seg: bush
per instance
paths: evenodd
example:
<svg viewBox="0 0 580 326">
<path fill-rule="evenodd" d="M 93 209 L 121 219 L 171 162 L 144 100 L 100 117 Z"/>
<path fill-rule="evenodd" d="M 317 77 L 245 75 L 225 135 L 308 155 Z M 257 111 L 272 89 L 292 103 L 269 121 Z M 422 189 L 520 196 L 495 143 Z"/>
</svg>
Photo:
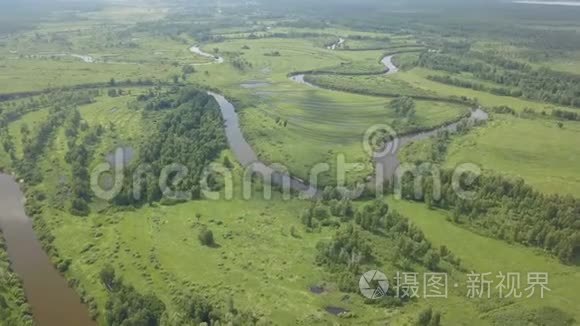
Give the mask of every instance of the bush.
<svg viewBox="0 0 580 326">
<path fill-rule="evenodd" d="M 198 237 L 199 240 L 202 245 L 210 247 L 215 246 L 215 242 L 214 238 L 213 233 L 212 231 L 206 228 L 203 228 Z"/>
</svg>

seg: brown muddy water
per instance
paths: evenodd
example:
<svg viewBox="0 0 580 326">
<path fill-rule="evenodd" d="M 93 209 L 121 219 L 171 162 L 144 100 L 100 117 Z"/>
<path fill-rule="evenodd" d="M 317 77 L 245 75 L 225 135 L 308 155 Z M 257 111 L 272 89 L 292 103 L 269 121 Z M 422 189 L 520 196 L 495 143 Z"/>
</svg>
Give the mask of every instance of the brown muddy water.
<svg viewBox="0 0 580 326">
<path fill-rule="evenodd" d="M 32 228 L 32 222 L 26 215 L 24 209 L 24 197 L 19 186 L 10 175 L 0 174 L 0 225 L 6 242 L 7 250 L 13 269 L 22 279 L 28 302 L 31 306 L 36 326 L 96 326 L 95 322 L 90 319 L 87 306 L 81 303 L 79 295 L 73 289 L 69 287 L 64 277 L 60 275 L 51 263 L 49 258 L 43 249 Z"/>
</svg>

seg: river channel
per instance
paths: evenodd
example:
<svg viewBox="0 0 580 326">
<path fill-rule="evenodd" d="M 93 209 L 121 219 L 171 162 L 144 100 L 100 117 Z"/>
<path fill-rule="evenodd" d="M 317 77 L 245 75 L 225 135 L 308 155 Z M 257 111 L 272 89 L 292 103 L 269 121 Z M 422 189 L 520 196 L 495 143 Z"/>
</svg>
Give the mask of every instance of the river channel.
<svg viewBox="0 0 580 326">
<path fill-rule="evenodd" d="M 243 166 L 253 165 L 254 169 L 262 173 L 266 173 L 274 171 L 267 164 L 260 162 L 255 152 L 245 139 L 241 130 L 238 117 L 234 105 L 221 95 L 209 92 L 217 101 L 220 107 L 225 123 L 226 134 L 230 147 L 238 160 Z M 459 122 L 454 122 L 429 131 L 419 132 L 411 134 L 398 136 L 395 140 L 386 144 L 386 148 L 392 149 L 385 154 L 375 157 L 374 160 L 376 169 L 382 170 L 382 178 L 385 180 L 392 180 L 397 169 L 401 164 L 398 158 L 398 154 L 402 148 L 412 142 L 417 141 L 435 136 L 439 132 L 445 130 L 452 132 L 456 132 Z M 303 192 L 311 196 L 318 193 L 316 189 L 298 178 L 291 178 L 292 189 Z M 399 70 L 393 62 L 394 55 L 387 55 L 380 61 L 386 68 L 386 75 L 396 74 Z M 479 108 L 472 109 L 470 115 L 467 119 L 473 121 L 484 121 L 488 119 L 488 114 Z M 314 88 L 320 89 L 320 87 L 305 81 L 305 74 L 298 74 L 290 77 L 290 80 Z M 281 178 L 289 178 L 288 173 L 275 173 L 273 179 L 279 182 Z M 209 53 L 204 56 L 211 56 Z"/>
<path fill-rule="evenodd" d="M 24 196 L 19 185 L 12 176 L 0 173 L 0 224 L 5 240 L 12 267 L 22 280 L 29 305 L 30 304 L 35 321 L 38 326 L 62 326 L 66 325 L 83 326 L 93 326 L 97 324 L 90 319 L 87 306 L 81 303 L 79 295 L 67 284 L 65 279 L 53 266 L 35 234 L 32 227 L 32 222 L 27 216 L 24 209 Z M 317 196 L 319 191 L 302 180 L 291 176 L 286 172 L 282 172 L 260 161 L 256 153 L 245 139 L 240 127 L 238 115 L 233 104 L 220 94 L 209 92 L 218 102 L 225 124 L 225 130 L 229 145 L 239 162 L 246 167 L 250 166 L 254 172 L 272 176 L 273 183 L 281 185 L 286 184 L 310 198 Z M 393 149 L 389 154 L 376 158 L 377 167 L 382 167 L 384 178 L 391 179 L 400 163 L 397 156 L 401 148 L 414 141 L 432 137 L 441 130 L 455 131 L 459 123 L 452 123 L 430 131 L 401 136 L 397 140 L 399 146 L 389 143 Z M 392 61 L 393 56 L 387 56 L 381 60 L 387 69 L 387 75 L 399 71 Z M 474 120 L 487 120 L 489 115 L 480 109 L 473 109 L 469 119 Z M 191 51 L 206 57 L 214 58 L 214 63 L 222 63 L 224 59 L 204 52 L 198 47 L 191 47 Z M 318 88 L 304 81 L 304 75 L 297 75 L 290 78 L 295 82 Z"/>
<path fill-rule="evenodd" d="M 17 273 L 23 282 L 24 289 L 37 326 L 63 326 L 67 325 L 82 326 L 91 326 L 97 324 L 89 318 L 88 307 L 81 303 L 79 295 L 70 287 L 64 277 L 55 269 L 36 236 L 32 227 L 32 222 L 25 213 L 24 206 L 24 196 L 19 185 L 10 175 L 0 173 L 0 227 L 3 232 L 12 269 Z"/>
</svg>

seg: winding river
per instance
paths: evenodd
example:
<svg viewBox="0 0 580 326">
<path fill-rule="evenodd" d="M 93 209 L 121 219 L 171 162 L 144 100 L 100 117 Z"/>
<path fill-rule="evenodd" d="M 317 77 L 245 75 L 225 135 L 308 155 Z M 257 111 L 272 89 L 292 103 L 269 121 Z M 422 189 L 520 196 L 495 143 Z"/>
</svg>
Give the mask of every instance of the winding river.
<svg viewBox="0 0 580 326">
<path fill-rule="evenodd" d="M 262 173 L 273 173 L 273 179 L 275 183 L 280 184 L 282 180 L 291 178 L 291 188 L 311 197 L 318 195 L 320 191 L 297 178 L 291 177 L 286 173 L 275 172 L 272 168 L 262 162 L 260 162 L 255 152 L 245 139 L 241 130 L 237 113 L 233 104 L 221 95 L 210 92 L 209 94 L 215 98 L 219 105 L 225 122 L 225 126 L 226 134 L 230 147 L 243 167 L 253 165 L 253 170 Z M 387 143 L 385 147 L 393 149 L 388 153 L 374 158 L 375 166 L 376 170 L 382 172 L 382 179 L 387 180 L 392 180 L 397 169 L 401 164 L 398 158 L 398 154 L 402 148 L 410 143 L 435 136 L 439 132 L 444 130 L 455 132 L 460 122 L 454 122 L 429 131 L 419 132 L 412 134 L 400 136 L 394 141 Z M 387 55 L 380 61 L 386 68 L 386 75 L 396 74 L 399 70 L 393 62 L 394 55 Z M 472 109 L 470 115 L 467 119 L 471 121 L 484 121 L 488 119 L 488 114 L 480 108 Z M 290 80 L 310 87 L 319 89 L 321 87 L 311 84 L 305 80 L 305 74 L 298 74 L 290 77 Z M 213 56 L 206 53 L 205 56 Z M 201 51 L 198 47 L 197 50 Z"/>
<path fill-rule="evenodd" d="M 385 75 L 391 75 L 397 73 L 399 70 L 392 61 L 395 55 L 388 55 L 383 58 L 380 62 L 384 65 L 386 69 L 385 71 Z M 313 84 L 309 82 L 305 79 L 306 74 L 296 74 L 289 76 L 290 80 L 300 84 L 306 85 L 312 88 L 320 89 L 321 87 Z M 331 91 L 333 89 L 327 89 Z"/>
<path fill-rule="evenodd" d="M 222 57 L 210 54 L 205 52 L 198 46 L 193 46 L 189 49 L 191 53 L 204 57 L 213 59 L 213 62 L 192 64 L 194 65 L 192 66 L 199 66 L 215 64 L 220 64 L 224 62 L 224 60 Z"/>
<path fill-rule="evenodd" d="M 6 243 L 7 251 L 11 262 L 11 266 L 22 280 L 27 299 L 30 306 L 37 326 L 61 326 L 65 325 L 86 326 L 93 326 L 97 324 L 89 318 L 88 308 L 82 304 L 78 295 L 68 284 L 62 275 L 52 265 L 49 258 L 43 249 L 32 228 L 32 221 L 26 216 L 23 205 L 24 197 L 19 186 L 10 175 L 0 173 L 0 224 Z"/>
<path fill-rule="evenodd" d="M 0 227 L 3 231 L 8 253 L 14 270 L 22 280 L 28 302 L 31 306 L 35 321 L 38 326 L 60 326 L 64 325 L 87 326 L 96 326 L 95 322 L 90 319 L 87 307 L 81 303 L 79 296 L 67 283 L 64 277 L 55 269 L 32 229 L 32 222 L 26 215 L 24 209 L 24 197 L 19 185 L 10 175 L 0 173 Z M 280 172 L 260 161 L 256 153 L 245 139 L 241 130 L 238 115 L 233 104 L 222 95 L 210 92 L 218 103 L 225 122 L 225 131 L 230 146 L 238 161 L 245 167 L 251 166 L 254 172 L 272 176 L 273 182 L 280 185 L 287 184 L 293 189 L 311 198 L 319 195 L 319 190 L 285 172 Z M 399 150 L 411 142 L 434 136 L 440 130 L 456 130 L 458 123 L 453 123 L 431 131 L 398 137 L 398 146 L 389 154 L 375 159 L 378 168 L 383 170 L 385 178 L 391 178 L 400 163 L 397 157 Z M 205 53 L 198 47 L 191 47 L 190 51 L 215 60 L 207 64 L 223 63 L 223 58 Z M 381 61 L 388 70 L 387 75 L 399 71 L 392 61 L 392 56 L 387 56 Z M 489 117 L 484 111 L 477 109 L 471 112 L 470 120 L 485 120 Z M 317 87 L 304 81 L 304 75 L 292 76 L 291 80 L 312 87 Z"/>
<path fill-rule="evenodd" d="M 212 92 L 208 92 L 218 103 L 225 122 L 225 127 L 226 137 L 230 147 L 240 164 L 245 167 L 251 167 L 252 171 L 264 175 L 271 175 L 273 183 L 279 185 L 287 184 L 292 189 L 299 192 L 305 197 L 310 198 L 317 196 L 319 190 L 308 185 L 303 181 L 297 178 L 291 176 L 285 172 L 279 172 L 272 167 L 265 164 L 259 160 L 257 155 L 250 145 L 245 139 L 241 130 L 238 115 L 233 104 L 227 100 L 224 96 Z"/>
</svg>

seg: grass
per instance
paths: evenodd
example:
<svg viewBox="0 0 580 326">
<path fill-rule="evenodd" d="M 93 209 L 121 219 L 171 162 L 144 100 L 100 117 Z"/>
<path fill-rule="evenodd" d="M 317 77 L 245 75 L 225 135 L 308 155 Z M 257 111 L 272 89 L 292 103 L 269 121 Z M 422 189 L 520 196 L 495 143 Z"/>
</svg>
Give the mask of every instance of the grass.
<svg viewBox="0 0 580 326">
<path fill-rule="evenodd" d="M 156 65 L 92 64 L 81 62 L 71 62 L 47 60 L 23 59 L 12 60 L 8 59 L 0 60 L 0 66 L 3 72 L 0 76 L 0 87 L 3 93 L 24 92 L 64 86 L 92 83 L 106 83 L 112 78 L 119 80 L 131 79 L 135 81 L 139 79 L 154 79 L 167 80 L 181 70 L 169 65 Z"/>
<path fill-rule="evenodd" d="M 339 66 L 326 68 L 322 68 L 317 71 L 327 73 L 350 74 L 380 74 L 385 72 L 385 67 L 375 59 L 368 58 L 370 59 L 365 61 L 347 62 L 341 63 Z"/>
<path fill-rule="evenodd" d="M 394 79 L 387 75 L 369 76 L 348 76 L 326 75 L 313 75 L 308 77 L 308 81 L 320 86 L 327 88 L 350 91 L 358 93 L 369 93 L 387 96 L 399 95 L 412 96 L 433 96 L 433 93 L 416 87 L 411 86 L 408 82 L 398 79 Z"/>
<path fill-rule="evenodd" d="M 420 300 L 400 308 L 385 309 L 365 304 L 360 296 L 341 293 L 315 261 L 317 243 L 333 236 L 332 228 L 308 233 L 303 229 L 298 214 L 311 203 L 297 200 L 283 201 L 277 197 L 269 202 L 263 199 L 218 201 L 201 200 L 173 206 L 149 206 L 121 211 L 94 204 L 93 214 L 86 218 L 75 217 L 47 203 L 44 208 L 44 217 L 56 238 L 55 245 L 62 257 L 73 261 L 67 276 L 79 280 L 82 288 L 98 302 L 102 312 L 108 295 L 99 281 L 99 272 L 105 264 L 113 264 L 127 282 L 142 292 L 154 291 L 168 306 L 170 314 L 179 310 L 172 300 L 179 291 L 188 290 L 225 302 L 230 295 L 239 309 L 253 311 L 277 324 L 327 325 L 332 324 L 413 324 L 418 312 L 429 305 L 443 313 L 443 323 L 451 325 L 487 325 L 526 314 L 534 314 L 545 306 L 557 307 L 580 319 L 577 303 L 579 268 L 565 266 L 539 252 L 477 235 L 447 221 L 445 212 L 428 210 L 423 205 L 389 200 L 391 205 L 413 220 L 436 246 L 445 245 L 461 259 L 467 268 L 481 272 L 546 271 L 551 273 L 550 292 L 545 300 L 523 300 L 512 303 L 468 301 L 460 290 L 452 290 L 449 299 L 437 301 Z M 296 175 L 307 180 L 311 168 L 319 163 L 330 163 L 331 172 L 335 172 L 337 155 L 343 154 L 348 163 L 360 163 L 360 170 L 347 173 L 348 182 L 362 179 L 372 171 L 369 156 L 362 148 L 363 133 L 374 124 L 390 124 L 400 132 L 439 125 L 464 113 L 466 107 L 417 100 L 417 116 L 413 126 L 398 118 L 385 107 L 390 99 L 317 89 L 294 83 L 288 79 L 288 73 L 329 68 L 339 72 L 370 72 L 382 67 L 377 63 L 384 51 L 332 51 L 323 47 L 327 42 L 351 35 L 378 37 L 386 34 L 331 28 L 319 30 L 321 36 L 303 39 L 282 38 L 236 39 L 249 36 L 247 32 L 225 27 L 221 32 L 232 38 L 202 47 L 209 53 L 216 47 L 226 59 L 225 64 L 199 66 L 189 81 L 217 89 L 235 101 L 246 137 L 264 161 L 283 163 Z M 65 40 L 51 42 L 35 42 L 35 33 L 27 33 L 0 49 L 0 86 L 4 92 L 36 90 L 49 87 L 123 79 L 154 78 L 165 80 L 181 71 L 181 64 L 208 62 L 204 58 L 191 55 L 186 49 L 195 42 L 182 35 L 173 40 L 141 33 L 120 36 L 115 27 L 93 26 L 96 17 L 89 15 L 87 24 L 44 27 L 46 40 L 66 29 Z M 487 169 L 522 177 L 542 191 L 578 194 L 580 185 L 574 165 L 580 158 L 576 151 L 580 123 L 568 123 L 560 130 L 553 121 L 516 119 L 503 117 L 452 143 L 447 164 L 477 162 Z M 486 106 L 509 105 L 520 111 L 527 107 L 549 111 L 550 105 L 444 85 L 425 79 L 433 71 L 415 68 L 390 76 L 356 77 L 316 76 L 327 83 L 363 89 L 377 89 L 397 93 L 476 97 Z M 128 106 L 141 90 L 131 88 L 131 94 L 119 97 L 98 96 L 96 102 L 78 109 L 91 127 L 102 125 L 106 130 L 97 148 L 93 164 L 101 163 L 105 155 L 118 146 L 136 146 L 156 119 Z M 68 149 L 65 131 L 61 127 L 39 166 L 45 178 L 39 189 L 53 197 L 63 177 L 70 177 L 70 164 L 64 159 Z M 57 53 L 61 51 L 87 53 L 103 60 L 137 64 L 89 64 L 69 59 L 25 58 L 38 52 Z M 369 234 L 381 267 L 390 274 L 397 269 L 390 259 L 392 241 Z M 24 116 L 10 125 L 19 156 L 22 150 L 19 127 L 24 123 L 32 128 L 47 115 L 45 108 Z M 133 7 L 98 13 L 114 20 L 124 17 L 136 19 L 142 12 Z M 204 225 L 213 230 L 218 246 L 214 248 L 203 247 L 196 238 Z M 347 308 L 357 316 L 352 320 L 342 320 L 323 311 L 327 304 Z M 302 33 L 312 29 L 274 27 L 268 33 Z M 355 47 L 377 47 L 376 41 L 347 41 L 347 45 Z M 232 61 L 240 56 L 252 65 L 244 70 L 234 68 Z M 397 63 L 410 66 L 417 54 L 397 56 Z M 310 293 L 309 286 L 324 284 L 329 291 L 321 295 Z M 414 43 L 413 38 L 391 36 L 392 44 Z M 251 81 L 266 82 L 258 88 L 245 88 L 240 85 Z M 324 174 L 322 182 L 336 182 L 334 174 Z M 8 158 L 0 149 L 0 166 Z M 425 147 L 416 147 L 416 154 L 426 154 Z M 277 50 L 281 56 L 267 56 Z"/>
<path fill-rule="evenodd" d="M 408 46 L 414 46 L 418 44 L 412 37 L 408 38 L 397 37 L 389 41 L 375 40 L 370 39 L 366 40 L 346 40 L 344 44 L 344 50 L 356 50 L 379 49 L 385 49 L 393 47 Z"/>
<path fill-rule="evenodd" d="M 54 243 L 62 259 L 71 258 L 73 262 L 66 276 L 79 280 L 84 292 L 93 297 L 103 310 L 108 295 L 99 281 L 98 273 L 105 264 L 112 264 L 123 276 L 124 280 L 142 292 L 154 292 L 167 304 L 170 313 L 176 312 L 178 307 L 172 300 L 178 290 L 189 290 L 225 302 L 231 295 L 238 309 L 250 310 L 278 324 L 297 324 L 325 325 L 342 321 L 323 310 L 328 304 L 349 309 L 356 316 L 353 322 L 373 325 L 388 320 L 401 324 L 412 322 L 420 309 L 429 303 L 412 304 L 400 309 L 383 310 L 364 303 L 361 297 L 354 295 L 347 301 L 321 268 L 315 266 L 316 244 L 332 236 L 334 229 L 325 229 L 315 232 L 306 232 L 301 225 L 298 213 L 309 206 L 309 202 L 296 200 L 284 201 L 277 197 L 269 201 L 261 199 L 258 192 L 252 200 L 211 201 L 203 200 L 172 206 L 155 206 L 123 211 L 107 210 L 100 212 L 95 211 L 87 218 L 72 217 L 68 212 L 46 204 L 43 216 L 56 239 Z M 103 152 L 113 144 L 136 143 L 140 140 L 139 126 L 146 124 L 140 111 L 133 111 L 127 107 L 140 90 L 132 89 L 132 95 L 112 98 L 107 96 L 96 97 L 96 102 L 79 108 L 83 118 L 90 126 L 105 125 L 107 129 L 99 146 Z M 63 159 L 68 149 L 63 128 L 60 128 L 40 164 L 45 181 L 36 188 L 49 194 L 49 203 L 63 177 L 70 177 L 70 164 Z M 473 309 L 457 309 L 444 318 L 450 322 L 467 320 L 476 325 L 478 318 Z M 203 247 L 196 237 L 204 225 L 214 232 L 218 247 L 214 248 Z M 324 284 L 328 291 L 321 295 L 310 293 L 309 286 Z M 372 235 L 373 242 L 381 248 L 393 245 L 384 239 Z M 381 264 L 386 268 L 390 265 L 388 252 L 380 250 Z M 28 121 L 41 113 L 35 112 L 25 116 L 12 124 Z M 462 307 L 460 298 L 456 296 L 449 299 L 455 307 Z M 360 108 L 358 113 L 364 115 L 373 113 Z M 377 109 L 381 108 L 382 101 L 377 101 Z M 13 135 L 19 142 L 20 133 Z M 100 162 L 101 157 L 95 157 L 95 163 Z M 447 304 L 440 301 L 436 306 Z"/>
<path fill-rule="evenodd" d="M 358 52 L 329 50 L 323 47 L 316 47 L 307 39 L 273 39 L 230 40 L 220 43 L 205 45 L 205 52 L 211 52 L 215 47 L 227 59 L 225 64 L 205 66 L 190 78 L 194 81 L 224 90 L 226 95 L 234 99 L 241 115 L 242 125 L 246 137 L 264 161 L 282 163 L 300 178 L 308 179 L 310 168 L 319 163 L 329 163 L 334 170 L 337 154 L 345 154 L 347 162 L 356 162 L 362 164 L 362 170 L 347 175 L 347 182 L 363 179 L 372 171 L 368 154 L 364 152 L 361 141 L 365 131 L 373 125 L 383 123 L 392 124 L 398 131 L 407 131 L 409 127 L 396 119 L 385 107 L 390 99 L 316 89 L 290 81 L 287 74 L 294 72 L 321 69 L 328 67 L 340 67 L 345 65 L 358 68 L 377 65 L 384 51 L 368 51 Z M 421 127 L 431 127 L 456 118 L 466 110 L 460 106 L 419 101 L 416 126 Z M 227 63 L 234 56 L 239 56 L 251 63 L 251 67 L 241 72 Z M 258 88 L 247 89 L 240 86 L 247 81 L 256 81 L 268 83 Z M 323 183 L 336 182 L 335 174 L 323 176 Z M 280 52 L 280 57 L 264 56 L 274 51 Z"/>
<path fill-rule="evenodd" d="M 144 89 L 125 89 L 125 96 L 111 97 L 104 95 L 96 98 L 96 102 L 91 104 L 80 107 L 79 111 L 83 119 L 88 122 L 90 127 L 95 127 L 99 125 L 105 128 L 109 136 L 103 138 L 98 147 L 95 155 L 104 162 L 106 155 L 112 152 L 115 148 L 138 142 L 141 138 L 149 129 L 144 127 L 142 112 L 128 107 L 131 102 L 136 101 L 136 98 Z"/>
<path fill-rule="evenodd" d="M 189 50 L 194 41 L 186 36 L 172 38 L 152 35 L 141 32 L 124 32 L 122 27 L 117 25 L 113 26 L 93 25 L 92 20 L 78 25 L 64 24 L 54 24 L 18 34 L 9 36 L 0 47 L 0 68 L 3 72 L 0 78 L 0 87 L 4 93 L 38 90 L 47 88 L 109 81 L 112 77 L 118 80 L 133 79 L 153 79 L 166 81 L 175 75 L 181 76 L 181 66 L 196 63 L 207 63 L 209 59 L 191 54 Z M 90 55 L 97 63 L 87 63 L 70 55 Z"/>
<path fill-rule="evenodd" d="M 577 195 L 580 191 L 580 177 L 578 176 L 577 163 L 580 159 L 580 152 L 578 148 L 578 140 L 580 136 L 580 122 L 565 122 L 562 129 L 558 127 L 555 121 L 539 119 L 535 120 L 525 119 L 507 118 L 503 118 L 492 122 L 486 127 L 480 128 L 464 137 L 457 139 L 451 144 L 446 165 L 451 166 L 465 162 L 480 164 L 483 168 L 508 175 L 521 177 L 542 192 L 568 194 Z"/>
<path fill-rule="evenodd" d="M 425 205 L 401 201 L 389 200 L 390 204 L 396 209 L 407 216 L 422 229 L 426 236 L 436 245 L 446 245 L 454 254 L 458 255 L 469 269 L 482 273 L 489 272 L 496 276 L 498 272 L 516 272 L 522 275 L 522 288 L 526 283 L 527 272 L 549 272 L 549 287 L 552 292 L 546 292 L 544 299 L 537 297 L 516 299 L 512 305 L 482 314 L 487 318 L 493 321 L 500 313 L 531 309 L 537 309 L 548 306 L 558 308 L 580 320 L 580 312 L 577 308 L 577 294 L 580 289 L 580 284 L 577 280 L 580 276 L 580 267 L 564 266 L 556 260 L 548 257 L 533 249 L 517 245 L 511 245 L 504 242 L 475 234 L 448 221 L 446 212 L 428 210 Z"/>
<path fill-rule="evenodd" d="M 414 68 L 414 69 L 396 74 L 391 77 L 408 83 L 412 87 L 435 93 L 440 96 L 465 96 L 478 99 L 481 104 L 485 107 L 489 107 L 505 105 L 509 106 L 520 112 L 526 108 L 530 108 L 539 112 L 544 111 L 549 112 L 554 108 L 565 110 L 574 110 L 572 109 L 559 107 L 551 104 L 536 102 L 514 97 L 493 95 L 489 93 L 458 87 L 447 85 L 429 80 L 425 77 L 435 74 L 432 70 L 421 68 Z"/>
<path fill-rule="evenodd" d="M 447 300 L 412 304 L 400 309 L 380 309 L 364 304 L 361 297 L 353 295 L 346 301 L 333 283 L 327 281 L 326 273 L 314 264 L 316 243 L 331 236 L 333 229 L 323 229 L 321 233 L 304 232 L 296 213 L 308 206 L 308 202 L 253 199 L 249 201 L 199 201 L 167 207 L 148 207 L 133 211 L 94 215 L 87 219 L 77 219 L 59 211 L 51 211 L 49 221 L 53 228 L 57 239 L 55 243 L 63 257 L 75 257 L 69 273 L 81 281 L 88 293 L 95 296 L 101 307 L 106 300 L 106 293 L 98 280 L 99 269 L 106 264 L 111 264 L 122 273 L 125 280 L 144 292 L 152 291 L 168 304 L 169 311 L 173 313 L 177 307 L 170 301 L 176 291 L 190 289 L 200 294 L 224 301 L 231 295 L 238 309 L 251 310 L 277 324 L 290 325 L 303 323 L 318 325 L 340 322 L 339 318 L 330 315 L 323 310 L 326 305 L 340 306 L 350 310 L 357 317 L 351 322 L 376 326 L 388 319 L 398 324 L 411 323 L 420 308 L 432 304 L 437 310 L 447 306 L 444 321 L 455 324 L 462 321 L 476 325 L 485 325 L 478 317 L 474 309 L 464 304 L 461 297 L 453 295 Z M 218 248 L 202 247 L 197 238 L 198 233 L 205 225 L 213 231 Z M 310 293 L 309 286 L 324 284 L 328 291 L 321 295 Z M 373 242 L 379 248 L 390 243 L 373 236 Z M 394 269 L 387 260 L 381 265 L 390 272 Z M 296 238 L 290 234 L 293 227 L 296 231 Z M 202 214 L 199 222 L 195 214 Z"/>
<path fill-rule="evenodd" d="M 363 169 L 359 172 L 352 172 L 347 175 L 348 182 L 362 179 L 373 171 L 369 159 L 369 154 L 364 151 L 363 143 L 365 131 L 377 124 L 390 124 L 396 131 L 405 132 L 412 128 L 421 128 L 437 126 L 455 118 L 465 112 L 466 108 L 458 105 L 425 101 L 417 101 L 417 116 L 413 125 L 398 119 L 390 109 L 386 108 L 390 99 L 380 98 L 312 89 L 309 93 L 298 92 L 294 94 L 288 93 L 283 96 L 271 95 L 267 104 L 260 105 L 256 108 L 243 110 L 241 115 L 246 137 L 265 161 L 282 163 L 300 178 L 308 179 L 310 170 L 319 163 L 331 163 L 332 174 L 324 176 L 322 183 L 336 182 L 335 168 L 338 154 L 344 155 L 348 163 L 361 163 Z M 275 121 L 288 121 L 286 128 Z"/>
<path fill-rule="evenodd" d="M 555 58 L 548 60 L 547 65 L 552 69 L 561 71 L 569 73 L 580 74 L 580 52 L 576 51 L 576 52 L 570 54 L 566 56 L 562 57 Z"/>
</svg>

